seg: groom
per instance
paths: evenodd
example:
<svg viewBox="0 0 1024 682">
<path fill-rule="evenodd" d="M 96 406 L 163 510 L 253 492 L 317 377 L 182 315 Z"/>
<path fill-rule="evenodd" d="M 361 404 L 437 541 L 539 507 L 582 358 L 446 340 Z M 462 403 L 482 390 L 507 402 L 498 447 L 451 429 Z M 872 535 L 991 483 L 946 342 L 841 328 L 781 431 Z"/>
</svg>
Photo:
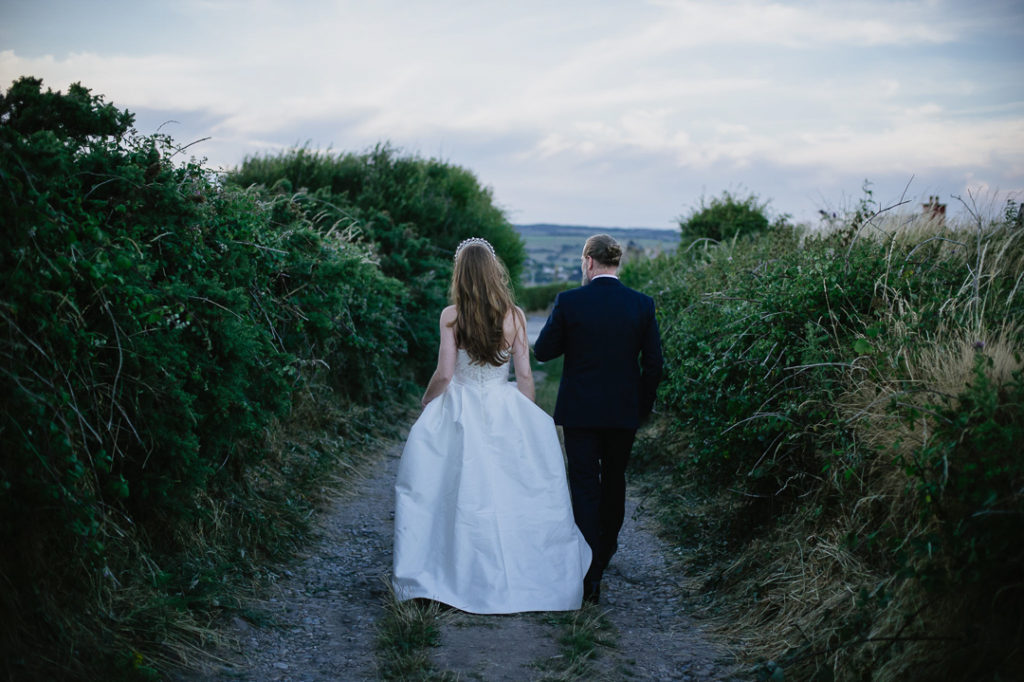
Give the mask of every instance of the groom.
<svg viewBox="0 0 1024 682">
<path fill-rule="evenodd" d="M 601 575 L 617 548 L 617 537 L 624 520 L 625 471 L 638 425 L 650 414 L 662 371 L 662 352 L 653 299 L 623 285 L 616 276 L 623 250 L 611 236 L 600 234 L 588 238 L 582 253 L 583 286 L 558 294 L 549 317 L 533 348 L 538 361 L 547 361 L 564 354 L 564 366 L 553 419 L 563 427 L 570 490 L 575 521 L 593 551 L 593 560 L 584 580 L 584 599 L 592 604 L 599 601 Z"/>
</svg>

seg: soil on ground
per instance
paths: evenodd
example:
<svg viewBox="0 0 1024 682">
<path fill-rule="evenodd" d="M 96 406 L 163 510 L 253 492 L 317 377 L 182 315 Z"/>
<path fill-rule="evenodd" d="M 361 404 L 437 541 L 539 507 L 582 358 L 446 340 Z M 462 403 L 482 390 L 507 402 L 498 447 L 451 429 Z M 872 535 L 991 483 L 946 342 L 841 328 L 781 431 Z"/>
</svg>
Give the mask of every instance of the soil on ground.
<svg viewBox="0 0 1024 682">
<path fill-rule="evenodd" d="M 255 623 L 237 616 L 221 624 L 225 643 L 210 650 L 212 658 L 169 677 L 174 682 L 278 681 L 327 682 L 379 679 L 376 658 L 377 624 L 384 615 L 388 596 L 386 583 L 391 566 L 395 477 L 402 444 L 397 442 L 366 469 L 349 494 L 332 501 L 321 514 L 317 534 L 307 553 L 297 558 L 252 608 Z M 721 640 L 715 638 L 704 624 L 687 613 L 687 589 L 672 564 L 670 548 L 653 533 L 653 521 L 637 511 L 636 495 L 631 493 L 619 546 L 603 580 L 600 609 L 610 627 L 602 633 L 608 644 L 599 647 L 582 680 L 740 680 L 733 658 Z M 451 671 L 466 680 L 511 681 L 550 679 L 550 671 L 559 669 L 560 637 L 565 629 L 552 614 L 534 613 L 484 617 L 447 609 L 440 618 L 441 644 L 430 652 L 435 669 Z"/>
</svg>

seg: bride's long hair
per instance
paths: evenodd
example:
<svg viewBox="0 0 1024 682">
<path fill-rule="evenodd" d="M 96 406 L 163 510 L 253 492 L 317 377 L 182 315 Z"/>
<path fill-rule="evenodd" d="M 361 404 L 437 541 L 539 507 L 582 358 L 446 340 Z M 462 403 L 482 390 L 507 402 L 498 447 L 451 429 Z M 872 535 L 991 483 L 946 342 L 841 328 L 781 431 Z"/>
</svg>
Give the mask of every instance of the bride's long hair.
<svg viewBox="0 0 1024 682">
<path fill-rule="evenodd" d="M 483 239 L 465 241 L 456 252 L 450 291 L 450 301 L 456 306 L 457 315 L 453 324 L 457 346 L 465 350 L 475 363 L 499 366 L 508 361 L 511 347 L 505 342 L 503 330 L 504 320 L 509 311 L 516 309 L 506 268 L 494 253 L 492 246 Z M 515 314 L 516 324 L 520 323 L 519 316 Z"/>
</svg>

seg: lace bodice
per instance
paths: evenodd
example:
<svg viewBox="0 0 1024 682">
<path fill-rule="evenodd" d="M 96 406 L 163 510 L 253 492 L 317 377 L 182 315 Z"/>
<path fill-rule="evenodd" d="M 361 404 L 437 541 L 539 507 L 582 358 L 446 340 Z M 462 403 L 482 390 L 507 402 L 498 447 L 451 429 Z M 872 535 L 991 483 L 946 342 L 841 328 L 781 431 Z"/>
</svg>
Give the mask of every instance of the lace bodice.
<svg viewBox="0 0 1024 682">
<path fill-rule="evenodd" d="M 509 378 L 509 362 L 497 367 L 486 363 L 482 365 L 473 363 L 467 352 L 463 349 L 458 349 L 454 379 L 462 384 L 483 386 L 495 383 L 507 383 Z"/>
</svg>

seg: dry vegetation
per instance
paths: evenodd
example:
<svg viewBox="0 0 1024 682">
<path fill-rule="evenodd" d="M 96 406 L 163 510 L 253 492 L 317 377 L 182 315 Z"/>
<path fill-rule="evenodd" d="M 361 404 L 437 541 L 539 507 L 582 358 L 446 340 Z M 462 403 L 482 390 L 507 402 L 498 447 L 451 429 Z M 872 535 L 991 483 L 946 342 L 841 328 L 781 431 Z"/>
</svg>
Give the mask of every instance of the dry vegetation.
<svg viewBox="0 0 1024 682">
<path fill-rule="evenodd" d="M 716 431 L 698 432 L 669 408 L 662 440 L 646 443 L 639 459 L 662 477 L 651 481 L 665 506 L 665 530 L 687 548 L 690 569 L 705 581 L 705 605 L 761 675 L 820 680 L 1015 679 L 1024 671 L 1021 607 L 1024 603 L 1024 462 L 1024 392 L 1022 388 L 1024 240 L 1017 204 L 1010 202 L 1003 217 L 984 219 L 973 210 L 967 224 L 948 226 L 933 220 L 872 215 L 822 238 L 801 238 L 787 263 L 765 244 L 779 237 L 761 236 L 759 247 L 735 243 L 690 267 L 709 271 L 722 257 L 758 272 L 761 278 L 814 279 L 832 295 L 820 309 L 807 302 L 804 339 L 813 338 L 816 357 L 787 358 L 775 371 L 760 362 L 760 375 L 784 385 L 803 377 L 788 404 L 774 393 L 747 413 L 735 414 Z M 713 295 L 755 298 L 761 295 L 722 276 L 679 306 L 670 303 L 677 289 L 666 285 L 659 304 L 686 317 Z M 814 268 L 813 256 L 824 249 L 826 256 L 873 272 L 873 286 L 859 294 L 850 279 L 831 280 L 829 267 Z M 746 425 L 781 415 L 777 431 L 741 442 L 733 435 Z M 701 443 L 735 455 L 732 467 L 700 451 Z M 767 334 L 747 326 L 735 342 L 746 344 Z M 767 462 L 777 466 L 765 476 L 752 475 Z M 670 325 L 667 347 L 670 353 L 678 346 Z M 662 485 L 666 471 L 673 473 L 671 487 Z M 812 380 L 805 378 L 811 371 L 828 372 Z M 694 275 L 685 284 L 708 284 Z"/>
</svg>

